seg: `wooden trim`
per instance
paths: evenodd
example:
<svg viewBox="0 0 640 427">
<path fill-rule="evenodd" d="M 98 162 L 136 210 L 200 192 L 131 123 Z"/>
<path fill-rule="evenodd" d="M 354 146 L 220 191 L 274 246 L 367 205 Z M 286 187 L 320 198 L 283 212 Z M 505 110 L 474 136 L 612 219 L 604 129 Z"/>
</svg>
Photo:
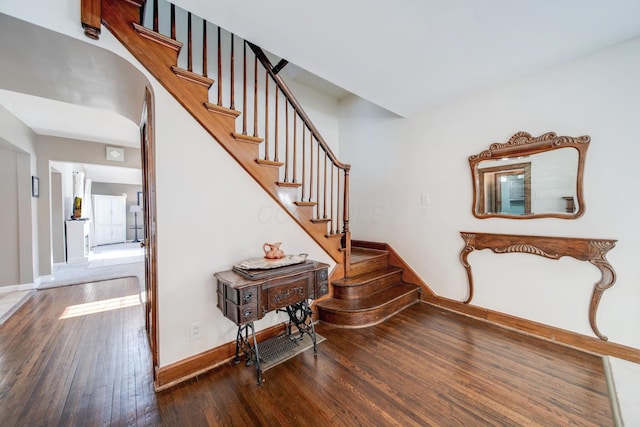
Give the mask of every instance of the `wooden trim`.
<svg viewBox="0 0 640 427">
<path fill-rule="evenodd" d="M 314 218 L 310 220 L 312 221 L 310 222 L 315 223 L 325 223 L 325 224 L 331 221 L 331 218 Z"/>
<path fill-rule="evenodd" d="M 272 167 L 280 167 L 284 165 L 284 163 L 283 162 L 268 160 L 258 158 L 256 161 L 259 164 L 263 166 Z"/>
<path fill-rule="evenodd" d="M 230 117 L 234 119 L 238 117 L 241 113 L 241 112 L 236 110 L 211 103 L 205 101 L 204 105 L 209 111 L 224 115 L 228 117 Z"/>
<path fill-rule="evenodd" d="M 101 5 L 101 0 L 81 0 L 80 4 L 81 8 L 81 24 L 84 30 L 85 35 L 91 39 L 98 40 L 101 32 L 101 20 L 102 16 Z"/>
<path fill-rule="evenodd" d="M 291 182 L 284 182 L 280 181 L 276 183 L 278 184 L 276 185 L 283 187 L 292 187 L 297 188 L 301 186 L 303 184 Z"/>
<path fill-rule="evenodd" d="M 389 253 L 388 260 L 389 265 L 398 267 L 403 270 L 402 276 L 402 280 L 407 283 L 415 284 L 420 286 L 422 290 L 422 294 L 428 294 L 435 297 L 435 293 L 432 290 L 397 252 L 393 248 L 389 243 L 384 243 L 358 240 L 354 240 L 350 243 L 352 247 L 357 247 L 380 250 L 384 250 Z"/>
<path fill-rule="evenodd" d="M 500 181 L 498 178 L 504 175 L 514 175 L 522 173 L 524 176 L 524 193 L 525 198 L 524 215 L 531 215 L 531 162 L 525 162 L 493 167 L 488 167 L 477 170 L 480 191 L 478 203 L 482 210 L 482 215 L 486 214 L 486 209 L 485 186 L 489 186 L 493 190 L 495 196 L 492 201 L 491 213 L 500 213 L 501 199 Z M 485 176 L 490 176 L 494 178 L 493 182 L 489 181 Z"/>
<path fill-rule="evenodd" d="M 594 239 L 541 236 L 532 236 L 465 232 L 460 233 L 465 242 L 465 246 L 460 253 L 460 260 L 467 273 L 469 290 L 468 297 L 463 303 L 469 303 L 473 296 L 473 279 L 470 265 L 467 260 L 468 255 L 474 250 L 490 249 L 495 253 L 527 253 L 555 260 L 567 255 L 581 261 L 588 261 L 600 270 L 601 278 L 594 286 L 589 307 L 589 323 L 596 336 L 605 341 L 609 339 L 598 330 L 596 319 L 596 315 L 600 300 L 604 291 L 613 286 L 616 280 L 616 274 L 613 268 L 606 258 L 607 252 L 615 247 L 616 240 Z"/>
<path fill-rule="evenodd" d="M 468 304 L 442 297 L 434 296 L 423 293 L 422 298 L 424 303 L 481 320 L 509 329 L 569 347 L 577 349 L 600 356 L 611 356 L 627 360 L 636 363 L 640 363 L 640 349 L 605 341 L 570 331 L 484 308 Z"/>
<path fill-rule="evenodd" d="M 121 0 L 129 4 L 138 8 L 142 8 L 145 4 L 147 0 Z"/>
<path fill-rule="evenodd" d="M 209 89 L 214 82 L 214 80 L 188 70 L 186 70 L 176 66 L 171 66 L 172 71 L 179 77 L 197 84 L 204 86 Z"/>
<path fill-rule="evenodd" d="M 259 144 L 263 142 L 263 139 L 259 137 L 256 137 L 239 133 L 233 132 L 231 135 L 237 140 L 241 142 L 249 143 L 254 144 Z"/>
<path fill-rule="evenodd" d="M 145 219 L 144 223 L 146 240 L 144 240 L 145 248 L 145 283 L 146 297 L 148 306 L 145 312 L 145 323 L 149 339 L 155 380 L 156 371 L 159 361 L 159 326 L 157 295 L 157 241 L 155 184 L 156 180 L 155 165 L 155 106 L 153 94 L 150 89 L 145 88 L 145 101 L 141 123 L 141 147 L 143 178 L 143 195 L 145 203 L 144 215 Z"/>
<path fill-rule="evenodd" d="M 169 48 L 177 52 L 181 50 L 183 43 L 179 41 L 170 38 L 160 33 L 154 31 L 134 22 L 132 23 L 133 27 L 140 36 L 157 43 L 161 45 Z"/>
<path fill-rule="evenodd" d="M 228 361 L 235 357 L 235 340 L 198 354 L 157 369 L 154 385 L 155 392 L 167 389 L 173 386 L 207 372 Z M 261 342 L 277 336 L 283 333 L 286 327 L 285 322 L 268 328 L 256 333 L 257 341 Z"/>
</svg>

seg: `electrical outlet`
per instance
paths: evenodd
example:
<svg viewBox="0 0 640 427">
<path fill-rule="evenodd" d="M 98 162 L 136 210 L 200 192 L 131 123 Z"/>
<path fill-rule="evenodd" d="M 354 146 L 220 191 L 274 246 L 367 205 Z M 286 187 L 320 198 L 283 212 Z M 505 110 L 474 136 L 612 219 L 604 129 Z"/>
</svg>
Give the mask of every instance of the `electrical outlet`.
<svg viewBox="0 0 640 427">
<path fill-rule="evenodd" d="M 197 340 L 202 338 L 203 330 L 203 325 L 202 321 L 197 321 L 199 322 L 195 322 L 190 325 L 190 340 Z"/>
</svg>

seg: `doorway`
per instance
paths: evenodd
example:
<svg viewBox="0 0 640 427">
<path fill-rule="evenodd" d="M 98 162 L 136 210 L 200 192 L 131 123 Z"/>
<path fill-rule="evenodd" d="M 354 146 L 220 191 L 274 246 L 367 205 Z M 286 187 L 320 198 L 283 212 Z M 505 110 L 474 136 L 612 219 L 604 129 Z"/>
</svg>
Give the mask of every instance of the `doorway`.
<svg viewBox="0 0 640 427">
<path fill-rule="evenodd" d="M 531 213 L 531 163 L 527 162 L 488 168 L 478 169 L 479 174 L 481 193 L 479 209 L 481 213 L 497 213 L 515 215 L 526 215 Z"/>
</svg>

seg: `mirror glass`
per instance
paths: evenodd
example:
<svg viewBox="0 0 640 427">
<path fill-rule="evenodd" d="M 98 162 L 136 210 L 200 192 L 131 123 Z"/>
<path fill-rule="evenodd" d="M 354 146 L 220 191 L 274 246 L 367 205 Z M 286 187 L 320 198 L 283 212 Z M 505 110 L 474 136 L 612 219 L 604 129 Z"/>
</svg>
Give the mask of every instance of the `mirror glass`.
<svg viewBox="0 0 640 427">
<path fill-rule="evenodd" d="M 474 200 L 473 213 L 477 218 L 500 217 L 519 219 L 545 217 L 576 218 L 584 214 L 584 201 L 582 195 L 582 174 L 584 163 L 584 157 L 589 141 L 588 135 L 578 138 L 560 137 L 551 132 L 535 138 L 525 132 L 519 132 L 512 137 L 509 142 L 502 144 L 493 144 L 490 149 L 469 158 L 474 184 Z"/>
</svg>

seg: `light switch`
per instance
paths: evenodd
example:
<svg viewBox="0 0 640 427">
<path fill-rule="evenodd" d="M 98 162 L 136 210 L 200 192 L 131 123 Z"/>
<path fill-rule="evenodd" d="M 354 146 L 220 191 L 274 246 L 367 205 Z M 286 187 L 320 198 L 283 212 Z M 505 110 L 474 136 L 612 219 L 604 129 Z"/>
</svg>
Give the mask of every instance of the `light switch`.
<svg viewBox="0 0 640 427">
<path fill-rule="evenodd" d="M 430 194 L 428 193 L 425 193 L 421 194 L 421 205 L 426 206 L 428 206 L 430 203 Z"/>
</svg>

